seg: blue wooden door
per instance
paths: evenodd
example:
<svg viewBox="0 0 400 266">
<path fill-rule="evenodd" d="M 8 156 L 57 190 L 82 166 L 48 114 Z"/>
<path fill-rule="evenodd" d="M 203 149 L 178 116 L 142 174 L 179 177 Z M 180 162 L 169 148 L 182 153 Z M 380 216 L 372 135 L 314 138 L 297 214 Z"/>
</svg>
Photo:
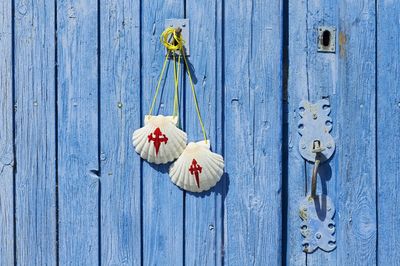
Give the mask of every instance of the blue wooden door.
<svg viewBox="0 0 400 266">
<path fill-rule="evenodd" d="M 397 191 L 400 187 L 400 159 L 396 148 L 400 140 L 399 39 L 400 4 L 395 1 L 274 0 L 269 2 L 255 0 L 203 1 L 169 0 L 65 0 L 45 1 L 6 0 L 0 3 L 0 265 L 396 265 L 400 259 L 397 251 L 400 238 L 395 226 L 399 220 Z M 159 39 L 165 19 L 187 17 L 190 21 L 190 56 L 199 103 L 213 151 L 222 154 L 225 160 L 225 173 L 218 184 L 209 191 L 198 194 L 183 191 L 170 182 L 167 166 L 152 165 L 140 159 L 131 143 L 132 132 L 142 126 L 156 86 L 165 53 Z M 299 203 L 310 190 L 311 164 L 305 162 L 298 150 L 298 106 L 301 100 L 317 101 L 322 98 L 330 99 L 336 152 L 328 163 L 321 166 L 318 191 L 330 195 L 336 207 L 336 249 L 328 253 L 318 250 L 310 255 L 303 252 L 298 211 Z M 202 139 L 188 79 L 182 78 L 180 113 L 182 127 L 188 134 L 190 142 Z M 317 30 L 319 26 L 336 27 L 336 53 L 317 53 Z M 156 113 L 169 114 L 173 107 L 173 81 L 168 79 L 156 104 Z M 172 68 L 166 71 L 172 77 Z"/>
</svg>

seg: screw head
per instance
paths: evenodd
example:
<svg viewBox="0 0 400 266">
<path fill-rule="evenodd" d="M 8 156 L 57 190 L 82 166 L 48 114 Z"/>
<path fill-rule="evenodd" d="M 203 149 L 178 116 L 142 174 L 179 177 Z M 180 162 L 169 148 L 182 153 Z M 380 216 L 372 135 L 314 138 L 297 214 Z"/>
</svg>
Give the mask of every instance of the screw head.
<svg viewBox="0 0 400 266">
<path fill-rule="evenodd" d="M 317 235 L 315 235 L 317 239 L 321 239 L 322 236 L 321 235 L 318 231 L 316 234 Z"/>
</svg>

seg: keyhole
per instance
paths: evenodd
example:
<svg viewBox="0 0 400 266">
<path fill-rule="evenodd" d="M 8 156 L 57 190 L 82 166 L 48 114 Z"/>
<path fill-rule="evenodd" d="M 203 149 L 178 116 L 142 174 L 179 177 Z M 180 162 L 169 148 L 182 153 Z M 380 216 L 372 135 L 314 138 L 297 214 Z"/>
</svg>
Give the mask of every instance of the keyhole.
<svg viewBox="0 0 400 266">
<path fill-rule="evenodd" d="M 331 37 L 331 35 L 330 31 L 326 30 L 325 30 L 322 35 L 322 42 L 323 46 L 329 46 Z"/>
<path fill-rule="evenodd" d="M 313 149 L 319 149 L 321 144 L 320 145 L 320 140 L 314 140 L 313 145 Z"/>
</svg>

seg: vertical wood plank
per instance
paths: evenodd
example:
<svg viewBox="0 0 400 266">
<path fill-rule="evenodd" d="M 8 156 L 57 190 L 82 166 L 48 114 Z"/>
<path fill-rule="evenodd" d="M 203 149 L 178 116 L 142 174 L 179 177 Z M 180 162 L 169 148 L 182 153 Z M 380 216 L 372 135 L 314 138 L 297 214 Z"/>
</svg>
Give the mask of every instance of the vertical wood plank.
<svg viewBox="0 0 400 266">
<path fill-rule="evenodd" d="M 100 1 L 100 21 L 101 51 L 100 58 L 101 74 L 101 103 L 100 107 L 101 115 L 101 178 L 102 182 L 101 193 L 101 262 L 106 265 L 141 265 L 141 242 L 140 181 L 141 177 L 140 158 L 135 152 L 131 143 L 131 135 L 134 129 L 140 126 L 140 38 L 140 1 L 124 1 Z"/>
<path fill-rule="evenodd" d="M 337 215 L 337 265 L 371 265 L 376 263 L 376 148 L 375 99 L 376 93 L 375 80 L 375 1 L 341 1 L 339 5 L 339 67 L 338 82 L 337 119 L 338 144 L 335 157 L 337 156 L 338 166 L 333 175 L 337 180 L 337 197 L 336 201 Z"/>
<path fill-rule="evenodd" d="M 57 5 L 57 41 L 58 58 L 58 159 L 59 205 L 59 265 L 72 265 L 76 264 L 89 265 L 99 265 L 99 238 L 100 234 L 99 225 L 99 192 L 100 188 L 98 142 L 98 63 L 98 12 L 97 1 L 93 0 L 78 1 L 74 0 L 58 0 Z"/>
<path fill-rule="evenodd" d="M 267 6 L 264 1 L 244 1 L 238 0 L 225 2 L 224 21 L 224 57 L 225 63 L 224 76 L 225 104 L 224 113 L 225 119 L 224 123 L 226 171 L 229 175 L 225 205 L 225 260 L 226 264 L 245 265 L 281 265 L 281 213 L 281 187 L 282 165 L 281 161 L 282 119 L 282 69 L 281 65 L 282 51 L 282 1 L 270 1 Z"/>
<path fill-rule="evenodd" d="M 399 263 L 400 259 L 400 235 L 398 231 L 400 198 L 398 195 L 400 188 L 400 157 L 398 149 L 398 145 L 400 142 L 400 134 L 399 130 L 400 120 L 400 79 L 399 75 L 400 67 L 399 59 L 400 55 L 400 47 L 398 41 L 400 37 L 399 23 L 400 19 L 400 3 L 397 1 L 377 1 L 377 115 L 378 177 L 378 248 L 377 261 L 378 265 L 395 265 Z"/>
<path fill-rule="evenodd" d="M 17 263 L 21 265 L 56 265 L 56 141 L 55 74 L 55 7 L 53 2 L 42 1 L 30 2 L 16 0 L 15 5 L 15 66 L 15 101 L 16 110 L 15 119 L 16 141 L 15 139 L 17 168 L 15 179 L 16 190 L 16 245 Z"/>
<path fill-rule="evenodd" d="M 315 102 L 323 98 L 328 98 L 331 105 L 331 111 L 330 116 L 333 120 L 333 127 L 331 134 L 337 143 L 341 141 L 337 137 L 337 118 L 337 108 L 341 99 L 337 97 L 338 57 L 338 53 L 321 53 L 317 52 L 318 31 L 318 27 L 323 26 L 333 27 L 337 29 L 338 21 L 338 15 L 337 2 L 330 0 L 316 1 L 308 1 L 306 13 L 307 21 L 307 28 L 305 32 L 307 33 L 307 71 L 308 85 L 307 89 L 308 93 L 308 100 Z M 333 155 L 331 160 L 320 165 L 318 173 L 317 191 L 318 195 L 322 193 L 328 195 L 334 203 L 336 198 L 336 185 L 337 175 L 331 175 L 337 172 L 339 163 L 337 156 Z M 328 253 L 319 251 L 307 255 L 307 265 L 336 265 L 337 250 L 336 249 Z M 314 164 L 306 163 L 305 179 L 307 186 L 307 194 L 311 192 L 311 177 Z M 296 233 L 300 234 L 299 227 Z M 296 123 L 292 128 L 296 128 Z"/>
<path fill-rule="evenodd" d="M 290 0 L 288 10 L 289 29 L 288 30 L 289 37 L 288 49 L 289 53 L 288 80 L 288 107 L 287 111 L 288 127 L 288 154 L 287 193 L 288 197 L 287 224 L 287 246 L 286 261 L 288 265 L 306 265 L 306 256 L 302 249 L 302 244 L 303 238 L 300 233 L 299 203 L 305 197 L 307 190 L 307 176 L 305 172 L 306 165 L 298 150 L 298 145 L 301 136 L 298 133 L 297 123 L 300 118 L 298 114 L 298 108 L 299 104 L 302 99 L 308 99 L 308 73 L 307 64 L 308 60 L 307 53 L 308 46 L 307 41 L 307 1 L 302 1 Z"/>
<path fill-rule="evenodd" d="M 150 265 L 156 264 L 165 265 L 181 265 L 183 262 L 183 252 L 184 246 L 183 233 L 183 192 L 175 186 L 170 180 L 168 173 L 169 165 L 154 165 L 143 161 L 142 166 L 142 187 L 143 259 L 143 265 Z M 172 0 L 168 1 L 160 0 L 154 1 L 143 1 L 141 11 L 142 27 L 141 31 L 142 53 L 142 85 L 141 89 L 142 101 L 142 115 L 141 120 L 143 125 L 144 117 L 148 112 L 163 62 L 165 55 L 164 47 L 159 43 L 159 36 L 163 32 L 164 28 L 165 19 L 176 18 L 183 18 L 184 12 L 184 4 L 183 0 Z M 159 98 L 163 97 L 160 102 L 158 99 L 154 114 L 172 114 L 173 108 L 173 80 L 172 67 L 170 67 L 168 78 L 164 89 L 160 90 Z"/>
<path fill-rule="evenodd" d="M 290 33 L 289 40 L 290 46 L 289 50 L 290 58 L 288 95 L 289 93 L 289 127 L 291 131 L 290 138 L 292 140 L 288 165 L 289 169 L 288 183 L 289 187 L 289 203 L 290 209 L 288 219 L 289 235 L 288 250 L 288 262 L 295 265 L 304 265 L 307 260 L 307 265 L 336 265 L 336 250 L 328 253 L 319 250 L 311 254 L 302 253 L 303 248 L 302 244 L 303 238 L 300 233 L 299 204 L 306 194 L 310 194 L 313 164 L 306 162 L 301 156 L 298 149 L 300 138 L 297 126 L 300 118 L 298 114 L 298 105 L 303 99 L 315 102 L 325 97 L 329 98 L 332 107 L 331 116 L 333 120 L 333 130 L 331 134 L 337 141 L 337 119 L 336 115 L 338 99 L 337 95 L 338 55 L 334 53 L 321 53 L 317 51 L 318 27 L 325 26 L 337 28 L 338 22 L 338 11 L 335 1 L 325 0 L 321 1 L 291 1 L 290 5 L 289 20 Z M 331 160 L 320 165 L 318 174 L 317 193 L 328 195 L 334 202 L 336 198 L 336 176 L 332 175 L 339 163 L 335 154 Z"/>
<path fill-rule="evenodd" d="M 15 162 L 14 162 L 13 139 L 13 84 L 12 80 L 13 76 L 12 47 L 12 1 L 0 1 L 0 47 L 1 51 L 0 68 L 0 97 L 1 101 L 0 114 L 0 265 L 14 265 L 14 259 L 14 195 L 13 176 Z"/>
<path fill-rule="evenodd" d="M 196 82 L 195 86 L 201 114 L 204 121 L 209 140 L 213 151 L 218 153 L 222 153 L 222 89 L 220 75 L 222 69 L 221 58 L 221 33 L 219 29 L 222 25 L 221 14 L 221 5 L 216 1 L 207 1 L 207 4 L 193 1 L 187 2 L 186 13 L 190 21 L 190 61 L 193 67 L 193 72 Z M 220 181 L 216 186 L 209 191 L 201 193 L 185 193 L 185 264 L 190 265 L 220 265 L 222 252 L 220 245 L 222 238 L 222 214 L 221 209 L 224 181 Z M 185 130 L 188 135 L 188 140 L 196 142 L 202 140 L 203 136 L 196 112 L 189 82 L 186 78 L 185 99 Z"/>
</svg>

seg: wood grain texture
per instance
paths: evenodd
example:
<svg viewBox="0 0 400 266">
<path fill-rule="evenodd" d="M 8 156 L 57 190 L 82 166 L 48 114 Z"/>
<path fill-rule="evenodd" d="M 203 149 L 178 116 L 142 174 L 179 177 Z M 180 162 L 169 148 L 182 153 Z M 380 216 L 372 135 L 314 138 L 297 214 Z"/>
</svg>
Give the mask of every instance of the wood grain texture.
<svg viewBox="0 0 400 266">
<path fill-rule="evenodd" d="M 376 264 L 376 149 L 375 99 L 376 95 L 375 78 L 375 1 L 341 1 L 339 5 L 339 31 L 338 94 L 336 119 L 337 123 L 337 148 L 335 156 L 338 161 L 338 166 L 332 175 L 336 178 L 336 186 L 337 194 L 336 203 L 337 217 L 336 221 L 337 257 L 337 265 L 372 265 Z"/>
<path fill-rule="evenodd" d="M 192 73 L 195 78 L 195 84 L 199 105 L 211 146 L 213 151 L 222 154 L 222 92 L 221 75 L 222 65 L 220 60 L 222 44 L 221 39 L 221 5 L 216 1 L 210 1 L 206 6 L 204 3 L 192 1 L 187 3 L 186 10 L 187 17 L 190 18 L 190 61 L 193 67 Z M 221 209 L 224 188 L 226 181 L 224 175 L 219 183 L 209 191 L 201 193 L 185 193 L 185 252 L 184 256 L 186 265 L 220 265 L 222 252 L 220 244 L 222 240 L 222 225 L 223 219 Z M 186 78 L 185 97 L 185 127 L 189 141 L 198 141 L 203 140 L 203 136 L 196 112 L 189 82 Z"/>
<path fill-rule="evenodd" d="M 55 75 L 55 10 L 54 3 L 48 3 L 44 1 L 38 1 L 34 4 L 26 1 L 15 1 L 15 45 L 14 49 L 15 59 L 15 105 L 16 109 L 15 120 L 15 138 L 17 169 L 15 177 L 16 218 L 16 262 L 21 265 L 56 265 L 56 158 Z"/>
<path fill-rule="evenodd" d="M 321 53 L 317 51 L 318 27 L 323 26 L 329 26 L 337 28 L 338 12 L 335 1 L 327 0 L 323 1 L 291 1 L 289 9 L 289 44 L 290 44 L 288 101 L 290 106 L 288 115 L 290 132 L 289 139 L 293 140 L 290 145 L 288 166 L 289 170 L 288 182 L 289 186 L 289 201 L 288 232 L 289 240 L 288 245 L 287 261 L 294 265 L 304 265 L 307 261 L 307 265 L 336 265 L 336 250 L 328 253 L 320 250 L 308 255 L 302 252 L 303 248 L 301 245 L 303 238 L 300 233 L 299 204 L 306 194 L 310 194 L 313 163 L 306 163 L 299 153 L 298 146 L 300 139 L 297 126 L 299 121 L 298 107 L 301 100 L 315 102 L 323 98 L 328 98 L 331 103 L 331 116 L 333 120 L 333 130 L 331 134 L 337 143 L 337 120 L 336 115 L 338 98 L 337 91 L 337 83 L 338 71 L 337 67 L 338 53 Z M 321 164 L 318 172 L 317 189 L 318 194 L 327 194 L 335 203 L 336 195 L 336 176 L 331 176 L 338 164 L 337 157 L 334 155 L 331 161 Z"/>
<path fill-rule="evenodd" d="M 306 255 L 302 250 L 302 244 L 303 238 L 300 233 L 299 205 L 307 193 L 308 188 L 307 183 L 308 179 L 305 170 L 306 164 L 299 152 L 298 145 L 301 137 L 298 132 L 298 121 L 300 117 L 298 113 L 298 107 L 301 100 L 309 98 L 308 89 L 308 57 L 307 52 L 308 48 L 307 23 L 307 1 L 303 1 L 289 0 L 288 28 L 289 39 L 288 48 L 289 52 L 288 81 L 288 107 L 287 111 L 288 129 L 288 162 L 287 184 L 288 203 L 287 216 L 286 263 L 289 265 L 306 265 Z"/>
<path fill-rule="evenodd" d="M 0 100 L 1 104 L 0 109 L 0 265 L 13 265 L 15 253 L 14 246 L 14 187 L 13 183 L 14 177 L 13 173 L 15 164 L 14 160 L 13 139 L 13 83 L 12 79 L 13 72 L 12 45 L 13 41 L 12 36 L 12 1 L 0 1 L 0 49 L 1 53 L 0 62 Z"/>
<path fill-rule="evenodd" d="M 281 1 L 270 1 L 267 6 L 264 1 L 226 1 L 224 8 L 224 88 L 225 98 L 224 143 L 226 167 L 226 171 L 229 177 L 226 194 L 225 209 L 225 237 L 224 244 L 225 252 L 224 257 L 226 265 L 279 265 L 281 261 L 281 172 L 282 108 L 282 67 L 281 63 L 282 53 L 282 5 Z"/>
<path fill-rule="evenodd" d="M 78 1 L 74 0 L 63 1 L 59 0 L 57 4 L 57 27 L 58 95 L 58 171 L 59 193 L 59 265 L 99 265 L 99 240 L 100 236 L 99 225 L 99 201 L 100 180 L 98 175 L 99 171 L 99 160 L 98 93 L 98 27 L 97 20 L 98 12 L 97 1 L 93 0 Z"/>
<path fill-rule="evenodd" d="M 399 263 L 400 259 L 400 235 L 398 230 L 400 198 L 398 195 L 400 188 L 400 157 L 398 149 L 398 143 L 400 143 L 400 133 L 399 129 L 400 121 L 400 79 L 399 75 L 400 67 L 399 59 L 400 55 L 400 46 L 398 42 L 400 35 L 399 20 L 400 22 L 400 3 L 397 1 L 382 1 L 377 1 L 377 95 L 377 114 L 378 176 L 378 240 L 377 261 L 378 265 L 395 265 Z"/>
<path fill-rule="evenodd" d="M 143 210 L 142 214 L 143 232 L 143 265 L 179 265 L 183 264 L 184 235 L 183 224 L 183 192 L 176 187 L 170 180 L 168 173 L 169 165 L 155 165 L 142 161 L 142 202 Z M 182 18 L 184 14 L 184 3 L 180 0 L 156 0 L 142 2 L 141 26 L 142 58 L 141 72 L 142 80 L 141 94 L 142 106 L 142 125 L 144 117 L 148 112 L 154 93 L 165 55 L 165 50 L 158 38 L 164 29 L 165 19 L 176 18 Z M 173 110 L 173 74 L 172 65 L 169 69 L 168 79 L 164 87 L 160 89 L 159 97 L 153 114 L 171 115 Z"/>
<path fill-rule="evenodd" d="M 100 110 L 101 168 L 101 262 L 105 265 L 141 265 L 141 200 L 140 193 L 141 175 L 140 158 L 135 152 L 131 142 L 131 137 L 133 130 L 140 126 L 141 117 L 140 110 L 140 48 L 140 1 L 107 1 L 100 1 L 100 43 L 101 51 L 100 55 L 101 99 Z"/>
</svg>

